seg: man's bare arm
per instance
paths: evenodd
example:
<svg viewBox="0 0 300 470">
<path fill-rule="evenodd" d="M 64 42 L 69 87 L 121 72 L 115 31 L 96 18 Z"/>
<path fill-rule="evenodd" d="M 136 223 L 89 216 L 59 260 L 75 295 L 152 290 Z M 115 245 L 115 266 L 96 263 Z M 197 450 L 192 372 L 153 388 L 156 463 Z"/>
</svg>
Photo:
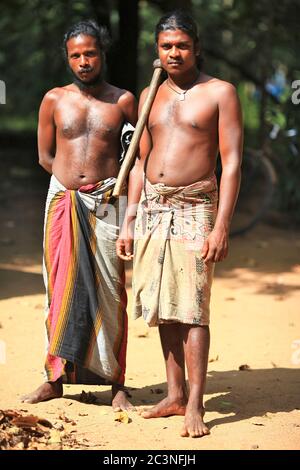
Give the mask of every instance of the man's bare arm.
<svg viewBox="0 0 300 470">
<path fill-rule="evenodd" d="M 52 175 L 52 166 L 53 160 L 55 156 L 56 144 L 56 129 L 54 121 L 54 110 L 56 105 L 57 99 L 57 93 L 55 89 L 48 92 L 44 97 L 41 104 L 39 112 L 38 131 L 38 146 L 39 162 L 42 167 L 48 172 Z"/>
<path fill-rule="evenodd" d="M 203 248 L 202 252 L 202 256 L 205 261 L 221 261 L 227 256 L 228 250 L 228 238 L 230 225 L 238 195 L 241 177 L 241 165 L 243 142 L 243 130 L 241 109 L 238 97 L 235 89 L 231 84 L 223 82 L 218 90 L 219 122 L 219 146 L 222 165 L 222 171 L 220 183 L 218 211 L 215 226 Z"/>
<path fill-rule="evenodd" d="M 126 120 L 134 126 L 136 125 L 138 114 L 138 107 L 137 102 L 133 94 L 128 91 L 125 92 L 127 93 L 122 94 L 120 98 L 119 99 L 119 105 L 121 108 L 123 113 Z"/>
</svg>

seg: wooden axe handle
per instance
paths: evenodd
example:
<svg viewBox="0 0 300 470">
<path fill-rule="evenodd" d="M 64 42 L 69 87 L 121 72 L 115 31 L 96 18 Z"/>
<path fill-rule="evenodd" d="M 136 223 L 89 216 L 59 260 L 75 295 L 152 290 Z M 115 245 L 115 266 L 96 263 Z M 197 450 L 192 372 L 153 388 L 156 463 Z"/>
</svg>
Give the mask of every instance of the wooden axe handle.
<svg viewBox="0 0 300 470">
<path fill-rule="evenodd" d="M 147 96 L 144 103 L 135 129 L 128 149 L 123 162 L 121 166 L 113 192 L 113 196 L 119 196 L 122 190 L 125 181 L 131 168 L 133 162 L 137 151 L 139 146 L 140 139 L 150 112 L 156 93 L 160 83 L 160 78 L 162 70 L 161 64 L 159 58 L 153 62 L 154 72 L 152 77 Z"/>
</svg>

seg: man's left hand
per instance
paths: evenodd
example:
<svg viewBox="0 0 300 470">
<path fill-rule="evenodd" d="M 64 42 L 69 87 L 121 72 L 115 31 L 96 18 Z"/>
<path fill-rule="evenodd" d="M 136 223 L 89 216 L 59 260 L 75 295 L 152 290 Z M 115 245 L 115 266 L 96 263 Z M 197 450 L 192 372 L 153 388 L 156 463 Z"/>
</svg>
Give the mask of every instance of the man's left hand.
<svg viewBox="0 0 300 470">
<path fill-rule="evenodd" d="M 218 262 L 223 261 L 226 257 L 228 253 L 228 232 L 223 229 L 214 229 L 205 241 L 201 253 L 201 257 L 206 263 L 211 262 Z"/>
</svg>

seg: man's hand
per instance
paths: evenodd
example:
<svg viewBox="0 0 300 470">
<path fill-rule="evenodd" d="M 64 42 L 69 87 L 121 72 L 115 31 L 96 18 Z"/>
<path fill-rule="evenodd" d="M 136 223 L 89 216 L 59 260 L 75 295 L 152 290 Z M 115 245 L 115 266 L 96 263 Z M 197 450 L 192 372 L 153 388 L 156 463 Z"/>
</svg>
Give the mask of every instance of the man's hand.
<svg viewBox="0 0 300 470">
<path fill-rule="evenodd" d="M 133 234 L 131 228 L 124 226 L 123 227 L 119 237 L 117 241 L 116 242 L 116 248 L 117 254 L 122 260 L 127 261 L 132 260 L 133 258 Z"/>
<path fill-rule="evenodd" d="M 216 262 L 223 261 L 226 257 L 228 253 L 228 232 L 224 229 L 214 229 L 205 241 L 201 252 L 201 256 L 203 260 L 207 263 L 211 261 L 212 262 Z"/>
</svg>

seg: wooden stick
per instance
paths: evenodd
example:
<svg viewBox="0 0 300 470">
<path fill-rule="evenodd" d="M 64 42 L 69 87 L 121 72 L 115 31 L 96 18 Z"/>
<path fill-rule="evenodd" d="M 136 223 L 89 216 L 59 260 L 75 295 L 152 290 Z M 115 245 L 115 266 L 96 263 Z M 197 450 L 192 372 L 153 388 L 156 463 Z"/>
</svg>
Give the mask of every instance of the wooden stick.
<svg viewBox="0 0 300 470">
<path fill-rule="evenodd" d="M 113 196 L 119 196 L 122 190 L 125 181 L 131 168 L 134 159 L 139 146 L 140 139 L 146 122 L 150 113 L 151 108 L 158 88 L 160 83 L 160 78 L 162 70 L 163 70 L 159 59 L 156 59 L 153 63 L 154 71 L 149 88 L 147 96 L 143 105 L 143 107 L 134 132 L 128 149 L 117 178 L 113 193 Z"/>
</svg>

